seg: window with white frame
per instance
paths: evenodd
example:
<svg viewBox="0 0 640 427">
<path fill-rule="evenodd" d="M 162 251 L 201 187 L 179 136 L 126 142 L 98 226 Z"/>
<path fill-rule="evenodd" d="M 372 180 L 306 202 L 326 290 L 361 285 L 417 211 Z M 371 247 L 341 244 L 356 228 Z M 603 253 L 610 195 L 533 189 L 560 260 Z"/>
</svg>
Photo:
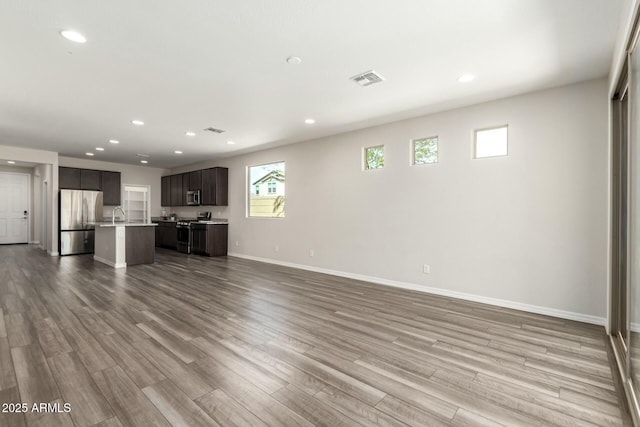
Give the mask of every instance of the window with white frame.
<svg viewBox="0 0 640 427">
<path fill-rule="evenodd" d="M 411 141 L 412 149 L 412 164 L 417 165 L 437 163 L 438 161 L 438 136 L 433 136 L 431 137 L 415 139 Z"/>
<path fill-rule="evenodd" d="M 375 169 L 379 169 L 384 167 L 384 144 L 379 146 L 375 146 L 369 147 L 364 148 L 364 169 L 367 170 Z"/>
<path fill-rule="evenodd" d="M 474 140 L 474 159 L 492 157 L 507 156 L 508 152 L 508 125 L 476 130 Z"/>
<path fill-rule="evenodd" d="M 247 167 L 248 181 L 247 216 L 252 217 L 260 217 L 283 218 L 285 214 L 285 162 L 276 162 L 272 163 Z"/>
</svg>

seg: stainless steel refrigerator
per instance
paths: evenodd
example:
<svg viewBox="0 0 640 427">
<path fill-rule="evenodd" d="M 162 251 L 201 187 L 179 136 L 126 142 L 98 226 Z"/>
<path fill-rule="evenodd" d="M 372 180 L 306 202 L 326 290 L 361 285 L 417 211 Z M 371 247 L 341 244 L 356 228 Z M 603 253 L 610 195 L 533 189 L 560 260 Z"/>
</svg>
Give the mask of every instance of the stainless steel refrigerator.
<svg viewBox="0 0 640 427">
<path fill-rule="evenodd" d="M 95 223 L 103 220 L 103 193 L 99 191 L 67 190 L 61 190 L 59 203 L 60 213 L 59 217 L 60 223 L 59 250 L 61 255 L 67 255 L 89 253 L 94 253 L 95 231 Z"/>
</svg>

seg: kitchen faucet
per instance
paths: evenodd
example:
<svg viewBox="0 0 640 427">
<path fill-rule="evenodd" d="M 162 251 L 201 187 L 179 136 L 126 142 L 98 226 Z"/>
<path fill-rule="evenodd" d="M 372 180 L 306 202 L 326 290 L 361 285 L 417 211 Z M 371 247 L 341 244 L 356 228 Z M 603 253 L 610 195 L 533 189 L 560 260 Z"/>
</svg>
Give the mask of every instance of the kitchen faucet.
<svg viewBox="0 0 640 427">
<path fill-rule="evenodd" d="M 120 210 L 122 212 L 123 218 L 123 222 L 126 221 L 126 214 L 122 206 L 117 206 L 113 209 L 112 218 L 112 224 L 115 224 L 115 216 L 116 210 Z"/>
</svg>

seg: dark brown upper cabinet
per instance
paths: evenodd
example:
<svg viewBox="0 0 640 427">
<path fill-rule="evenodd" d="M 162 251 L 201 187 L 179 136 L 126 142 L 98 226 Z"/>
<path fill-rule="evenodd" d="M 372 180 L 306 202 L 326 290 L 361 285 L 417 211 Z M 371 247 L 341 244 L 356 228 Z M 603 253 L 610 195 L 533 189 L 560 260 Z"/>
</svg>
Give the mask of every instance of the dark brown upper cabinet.
<svg viewBox="0 0 640 427">
<path fill-rule="evenodd" d="M 197 170 L 199 171 L 193 171 L 189 173 L 189 190 L 192 191 L 201 190 L 202 188 L 202 170 Z"/>
<path fill-rule="evenodd" d="M 101 175 L 103 196 L 103 204 L 107 206 L 116 206 L 121 205 L 121 172 L 101 171 Z"/>
<path fill-rule="evenodd" d="M 179 175 L 174 175 L 170 176 L 171 200 L 171 206 L 184 206 L 183 197 L 182 174 Z"/>
<path fill-rule="evenodd" d="M 81 169 L 64 167 L 59 167 L 59 189 L 82 189 L 81 184 Z"/>
<path fill-rule="evenodd" d="M 101 171 L 85 169 L 81 169 L 81 189 L 85 190 L 102 191 L 102 178 Z"/>
<path fill-rule="evenodd" d="M 228 168 L 218 167 L 202 170 L 202 182 L 201 205 L 220 206 L 228 206 Z"/>
<path fill-rule="evenodd" d="M 183 173 L 182 176 L 182 192 L 181 205 L 179 206 L 187 206 L 187 194 L 189 190 L 189 173 Z"/>
<path fill-rule="evenodd" d="M 59 167 L 59 189 L 66 189 L 103 191 L 103 204 L 106 206 L 116 206 L 121 204 L 121 173 L 112 171 L 103 171 L 77 168 Z"/>
<path fill-rule="evenodd" d="M 171 201 L 171 176 L 163 176 L 161 179 L 161 207 L 168 207 L 172 206 Z"/>
</svg>

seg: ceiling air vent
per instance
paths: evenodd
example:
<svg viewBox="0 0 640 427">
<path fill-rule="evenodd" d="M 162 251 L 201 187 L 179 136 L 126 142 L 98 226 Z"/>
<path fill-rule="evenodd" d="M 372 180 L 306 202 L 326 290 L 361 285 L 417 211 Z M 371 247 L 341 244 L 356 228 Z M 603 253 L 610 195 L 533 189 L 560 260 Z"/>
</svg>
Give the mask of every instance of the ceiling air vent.
<svg viewBox="0 0 640 427">
<path fill-rule="evenodd" d="M 212 127 L 209 127 L 202 130 L 207 131 L 220 134 L 221 133 L 226 132 L 223 130 Z"/>
<path fill-rule="evenodd" d="M 383 82 L 386 79 L 374 70 L 370 70 L 366 72 L 362 73 L 349 78 L 361 86 L 367 86 Z"/>
</svg>

